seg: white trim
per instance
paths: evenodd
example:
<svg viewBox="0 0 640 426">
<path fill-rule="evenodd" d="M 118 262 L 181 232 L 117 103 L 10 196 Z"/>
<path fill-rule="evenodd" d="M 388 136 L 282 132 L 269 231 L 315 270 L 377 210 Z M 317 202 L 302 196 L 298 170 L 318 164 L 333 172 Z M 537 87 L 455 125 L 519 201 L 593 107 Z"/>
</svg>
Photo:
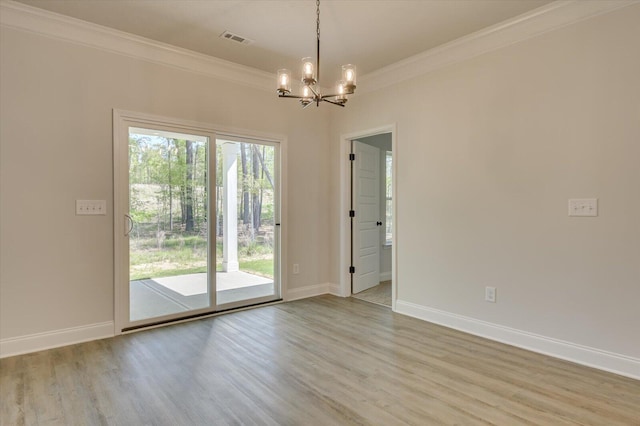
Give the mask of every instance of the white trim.
<svg viewBox="0 0 640 426">
<path fill-rule="evenodd" d="M 0 6 L 0 24 L 5 27 L 31 32 L 47 37 L 147 61 L 236 83 L 256 89 L 275 92 L 275 73 L 270 73 L 178 47 L 63 15 L 12 1 L 1 1 Z"/>
<path fill-rule="evenodd" d="M 335 296 L 342 297 L 347 297 L 350 295 L 345 295 L 341 294 L 341 290 L 339 285 L 334 283 L 328 283 L 328 293 Z"/>
<path fill-rule="evenodd" d="M 436 47 L 359 77 L 358 93 L 362 94 L 388 87 L 452 64 L 529 39 L 574 23 L 627 6 L 638 3 L 638 0 L 567 0 L 552 2 L 539 8 Z"/>
<path fill-rule="evenodd" d="M 224 125 L 213 123 L 202 122 L 158 115 L 125 110 L 117 108 L 113 110 L 116 111 L 120 119 L 132 121 L 143 121 L 150 124 L 163 125 L 191 131 L 194 129 L 197 131 L 213 131 L 217 136 L 222 138 L 233 137 L 245 139 L 255 139 L 267 142 L 283 143 L 286 138 L 283 134 L 258 131 Z"/>
<path fill-rule="evenodd" d="M 379 275 L 379 280 L 380 282 L 392 280 L 392 272 L 390 271 L 386 271 L 388 272 L 381 272 Z"/>
<path fill-rule="evenodd" d="M 392 192 L 394 196 L 392 200 L 393 217 L 397 218 L 397 180 L 398 160 L 397 123 L 366 130 L 340 135 L 340 146 L 338 150 L 339 157 L 340 187 L 340 199 L 338 206 L 339 230 L 340 234 L 339 241 L 339 290 L 336 295 L 346 297 L 351 295 L 351 278 L 348 271 L 351 248 L 350 227 L 350 219 L 348 215 L 350 204 L 350 166 L 349 157 L 351 140 L 387 133 L 392 133 L 392 151 L 394 155 L 394 166 L 392 170 Z M 394 312 L 397 295 L 397 264 L 396 260 L 398 243 L 398 221 L 393 219 L 392 226 L 393 243 L 391 247 L 392 253 L 392 269 L 391 273 L 392 287 L 392 309 Z"/>
<path fill-rule="evenodd" d="M 106 322 L 39 333 L 0 340 L 0 358 L 2 358 L 49 349 L 95 340 L 112 337 L 114 336 L 114 325 L 113 321 Z"/>
<path fill-rule="evenodd" d="M 280 235 L 279 250 L 280 248 L 278 271 L 280 279 L 280 297 L 284 300 L 287 293 L 288 283 L 288 270 L 287 268 L 288 262 L 288 204 L 287 200 L 288 188 L 288 181 L 287 176 L 288 170 L 287 166 L 288 140 L 287 136 L 281 135 L 278 139 L 280 144 L 279 155 L 279 170 L 280 176 L 278 177 L 280 189 L 279 192 L 279 198 L 280 208 L 279 206 Z"/>
<path fill-rule="evenodd" d="M 544 336 L 464 316 L 404 301 L 398 300 L 396 304 L 396 312 L 430 322 L 500 342 L 557 358 L 636 379 L 640 379 L 640 359 L 635 358 Z"/>
<path fill-rule="evenodd" d="M 274 74 L 131 34 L 9 0 L 1 0 L 0 5 L 0 24 L 6 27 L 31 32 L 44 36 L 135 58 L 232 82 L 265 91 L 273 91 Z M 477 56 L 616 9 L 638 3 L 638 0 L 566 0 L 552 2 L 534 10 L 423 52 L 360 77 L 358 92 L 362 94 L 387 87 L 454 63 Z"/>
<path fill-rule="evenodd" d="M 125 137 L 124 134 L 129 132 L 125 128 L 125 115 L 121 116 L 120 110 L 112 109 L 112 117 L 113 181 L 113 233 L 114 243 L 113 250 L 114 272 L 114 335 L 120 335 L 125 322 L 123 320 L 128 308 L 128 296 L 122 288 L 121 281 L 125 279 L 128 272 L 125 265 L 127 264 L 129 259 L 127 250 L 123 249 L 124 238 L 121 234 L 125 224 L 122 214 L 128 201 L 123 192 L 116 189 L 128 185 L 127 181 L 122 181 L 124 173 L 122 169 L 127 162 L 123 160 L 129 156 L 125 153 L 120 139 Z"/>
<path fill-rule="evenodd" d="M 334 286 L 330 283 L 324 283 L 320 284 L 312 285 L 296 288 L 288 289 L 285 295 L 284 300 L 288 302 L 290 301 L 302 299 L 321 295 L 330 293 L 334 294 L 333 291 L 335 290 Z"/>
</svg>

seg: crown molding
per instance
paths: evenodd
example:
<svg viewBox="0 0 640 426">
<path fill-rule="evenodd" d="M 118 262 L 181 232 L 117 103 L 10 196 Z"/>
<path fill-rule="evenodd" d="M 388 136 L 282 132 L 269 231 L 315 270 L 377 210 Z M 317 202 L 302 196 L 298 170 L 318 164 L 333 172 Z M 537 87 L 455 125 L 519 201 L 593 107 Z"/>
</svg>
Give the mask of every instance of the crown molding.
<svg viewBox="0 0 640 426">
<path fill-rule="evenodd" d="M 37 8 L 9 0 L 1 0 L 0 5 L 0 26 L 25 31 L 44 36 L 106 51 L 216 78 L 261 90 L 275 92 L 275 75 L 260 70 L 149 39 Z"/>
<path fill-rule="evenodd" d="M 272 92 L 274 75 L 260 70 L 174 46 L 44 10 L 10 0 L 0 0 L 0 26 L 17 29 L 61 40 L 208 76 L 265 91 Z M 545 33 L 589 18 L 640 2 L 640 0 L 564 0 L 556 1 L 524 14 L 426 51 L 359 77 L 358 93 L 362 94 L 385 88 L 438 69 Z"/>
<path fill-rule="evenodd" d="M 627 6 L 640 3 L 638 0 L 563 0 L 550 3 L 526 13 L 431 49 L 359 77 L 358 88 L 360 94 L 371 92 L 382 89 L 464 60 L 523 41 L 577 22 Z"/>
</svg>

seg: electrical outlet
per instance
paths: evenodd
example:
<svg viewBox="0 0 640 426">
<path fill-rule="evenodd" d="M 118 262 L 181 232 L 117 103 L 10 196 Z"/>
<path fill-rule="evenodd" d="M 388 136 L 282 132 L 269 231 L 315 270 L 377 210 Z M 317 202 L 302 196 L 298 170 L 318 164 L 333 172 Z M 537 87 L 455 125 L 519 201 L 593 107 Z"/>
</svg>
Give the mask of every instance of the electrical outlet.
<svg viewBox="0 0 640 426">
<path fill-rule="evenodd" d="M 496 293 L 497 291 L 495 287 L 485 287 L 485 301 L 495 303 L 496 301 Z"/>
<path fill-rule="evenodd" d="M 299 264 L 293 264 L 293 274 L 299 274 Z"/>
</svg>

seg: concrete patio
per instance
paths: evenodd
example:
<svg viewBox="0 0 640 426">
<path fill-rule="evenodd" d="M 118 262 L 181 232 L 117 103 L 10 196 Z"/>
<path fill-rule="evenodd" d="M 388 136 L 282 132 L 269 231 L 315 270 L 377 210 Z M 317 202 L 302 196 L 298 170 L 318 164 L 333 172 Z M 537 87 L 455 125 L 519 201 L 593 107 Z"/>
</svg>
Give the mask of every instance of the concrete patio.
<svg viewBox="0 0 640 426">
<path fill-rule="evenodd" d="M 135 321 L 209 307 L 209 298 L 207 292 L 206 273 L 177 276 L 130 281 L 130 320 Z M 232 272 L 216 272 L 216 279 L 217 292 L 216 297 L 219 305 L 268 296 L 274 294 L 274 284 L 272 279 L 262 277 L 239 271 Z"/>
<path fill-rule="evenodd" d="M 239 270 L 238 251 L 238 206 L 237 193 L 238 161 L 240 157 L 240 143 L 219 139 L 215 144 L 222 147 L 223 167 L 222 210 L 223 214 L 222 253 L 221 271 L 216 271 L 216 301 L 219 306 L 242 301 L 248 301 L 273 295 L 275 292 L 273 279 L 250 274 Z M 206 308 L 210 306 L 206 273 L 200 273 L 168 277 L 143 279 L 130 282 L 130 320 L 135 321 Z"/>
</svg>

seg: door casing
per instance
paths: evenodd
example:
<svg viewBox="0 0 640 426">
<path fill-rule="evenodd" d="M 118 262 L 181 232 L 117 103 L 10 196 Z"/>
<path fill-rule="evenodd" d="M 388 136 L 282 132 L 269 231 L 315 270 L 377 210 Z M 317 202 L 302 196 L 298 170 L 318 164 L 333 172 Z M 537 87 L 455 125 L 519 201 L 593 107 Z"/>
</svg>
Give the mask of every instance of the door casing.
<svg viewBox="0 0 640 426">
<path fill-rule="evenodd" d="M 397 178 L 398 162 L 397 123 L 351 133 L 341 134 L 340 139 L 339 159 L 340 171 L 339 233 L 339 295 L 345 297 L 351 296 L 351 275 L 349 271 L 352 250 L 351 241 L 351 219 L 348 214 L 351 204 L 351 164 L 349 157 L 351 150 L 351 141 L 384 133 L 391 133 L 392 139 L 392 149 L 394 157 L 394 166 L 392 170 L 392 191 L 393 195 L 392 204 L 393 217 L 392 230 L 393 237 L 392 250 L 392 310 L 396 311 L 397 287 L 398 283 L 397 256 L 398 237 L 397 204 Z"/>
</svg>

